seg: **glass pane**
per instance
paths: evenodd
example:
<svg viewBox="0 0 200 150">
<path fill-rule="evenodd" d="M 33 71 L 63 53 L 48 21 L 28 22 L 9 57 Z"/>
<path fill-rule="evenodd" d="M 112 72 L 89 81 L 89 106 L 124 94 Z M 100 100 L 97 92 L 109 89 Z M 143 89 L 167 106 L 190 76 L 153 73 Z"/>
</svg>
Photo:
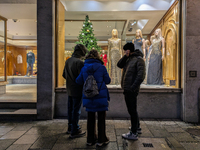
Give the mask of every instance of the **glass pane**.
<svg viewBox="0 0 200 150">
<path fill-rule="evenodd" d="M 5 22 L 2 20 L 0 20 L 0 81 L 5 81 L 5 59 L 4 55 L 5 49 Z"/>
</svg>

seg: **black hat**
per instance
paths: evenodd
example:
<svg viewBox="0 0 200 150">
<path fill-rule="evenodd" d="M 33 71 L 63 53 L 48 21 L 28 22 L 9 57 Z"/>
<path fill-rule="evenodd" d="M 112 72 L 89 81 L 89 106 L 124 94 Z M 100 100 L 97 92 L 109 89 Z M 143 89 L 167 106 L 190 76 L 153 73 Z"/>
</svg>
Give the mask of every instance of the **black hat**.
<svg viewBox="0 0 200 150">
<path fill-rule="evenodd" d="M 126 43 L 123 47 L 124 50 L 130 50 L 130 52 L 134 52 L 135 50 L 135 48 L 133 43 Z"/>
</svg>

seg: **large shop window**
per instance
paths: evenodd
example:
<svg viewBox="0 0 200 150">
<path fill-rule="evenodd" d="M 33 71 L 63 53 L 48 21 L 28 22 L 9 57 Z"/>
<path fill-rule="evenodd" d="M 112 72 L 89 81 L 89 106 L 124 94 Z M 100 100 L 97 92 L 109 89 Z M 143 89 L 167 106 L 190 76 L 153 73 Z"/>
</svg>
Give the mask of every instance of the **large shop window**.
<svg viewBox="0 0 200 150">
<path fill-rule="evenodd" d="M 111 78 L 111 84 L 107 86 L 111 88 L 116 88 L 120 87 L 121 75 L 121 70 L 115 65 L 124 54 L 122 46 L 128 42 L 133 42 L 135 46 L 135 49 L 139 49 L 144 56 L 143 58 L 146 65 L 146 76 L 144 81 L 141 86 L 141 88 L 180 88 L 180 49 L 180 35 L 179 30 L 180 26 L 179 17 L 180 6 L 179 1 L 175 0 L 162 1 L 154 0 L 149 0 L 147 4 L 143 1 L 135 0 L 127 2 L 123 1 L 111 2 L 107 3 L 106 1 L 78 1 L 60 0 L 57 4 L 57 20 L 56 24 L 57 30 L 57 49 L 56 54 L 57 66 L 57 87 L 64 87 L 66 83 L 62 75 L 65 62 L 72 55 L 74 46 L 78 43 L 85 43 L 86 40 L 88 44 L 86 45 L 89 50 L 93 49 L 97 49 L 104 61 L 104 64 L 108 71 Z"/>
<path fill-rule="evenodd" d="M 0 81 L 6 81 L 6 69 L 5 71 L 6 66 L 4 65 L 6 65 L 5 61 L 6 57 L 6 35 L 7 37 L 6 32 L 6 23 L 7 19 L 3 17 L 0 16 Z"/>
</svg>

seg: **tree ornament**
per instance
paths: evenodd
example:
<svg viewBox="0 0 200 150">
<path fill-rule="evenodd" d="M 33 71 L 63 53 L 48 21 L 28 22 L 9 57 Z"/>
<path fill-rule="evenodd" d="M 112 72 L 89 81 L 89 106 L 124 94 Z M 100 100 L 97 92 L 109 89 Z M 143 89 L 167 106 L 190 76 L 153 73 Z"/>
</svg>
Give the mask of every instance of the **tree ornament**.
<svg viewBox="0 0 200 150">
<path fill-rule="evenodd" d="M 89 32 L 89 30 L 87 28 L 87 32 Z"/>
<path fill-rule="evenodd" d="M 85 27 L 85 24 L 83 24 L 83 27 Z"/>
<path fill-rule="evenodd" d="M 84 33 L 81 34 L 84 35 Z"/>
<path fill-rule="evenodd" d="M 93 42 L 93 40 L 90 41 Z"/>
<path fill-rule="evenodd" d="M 87 21 L 90 22 L 90 20 Z"/>
<path fill-rule="evenodd" d="M 92 25 L 89 26 L 92 27 Z"/>
</svg>

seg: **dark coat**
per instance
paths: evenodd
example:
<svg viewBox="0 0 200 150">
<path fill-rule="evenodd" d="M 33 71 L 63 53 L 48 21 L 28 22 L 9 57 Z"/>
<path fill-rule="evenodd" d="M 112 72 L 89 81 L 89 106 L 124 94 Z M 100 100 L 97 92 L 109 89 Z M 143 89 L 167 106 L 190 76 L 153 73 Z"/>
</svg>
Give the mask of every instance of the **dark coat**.
<svg viewBox="0 0 200 150">
<path fill-rule="evenodd" d="M 81 85 L 83 85 L 89 74 L 93 74 L 94 77 L 97 83 L 99 91 L 99 95 L 97 95 L 92 98 L 87 98 L 83 93 L 83 107 L 86 107 L 86 111 L 96 112 L 101 111 L 107 111 L 108 109 L 108 105 L 109 95 L 108 90 L 106 84 L 109 84 L 111 80 L 109 76 L 105 67 L 101 61 L 96 59 L 86 59 L 84 65 L 84 67 L 82 68 L 80 73 L 76 80 L 77 83 Z"/>
<path fill-rule="evenodd" d="M 122 57 L 119 61 L 117 65 L 119 68 L 123 68 L 123 70 L 121 84 L 122 89 L 133 92 L 135 91 L 139 91 L 140 85 L 143 81 L 145 77 L 145 63 L 142 57 L 143 57 L 143 55 L 139 50 L 135 50 L 133 54 L 128 57 L 126 55 Z"/>
</svg>

